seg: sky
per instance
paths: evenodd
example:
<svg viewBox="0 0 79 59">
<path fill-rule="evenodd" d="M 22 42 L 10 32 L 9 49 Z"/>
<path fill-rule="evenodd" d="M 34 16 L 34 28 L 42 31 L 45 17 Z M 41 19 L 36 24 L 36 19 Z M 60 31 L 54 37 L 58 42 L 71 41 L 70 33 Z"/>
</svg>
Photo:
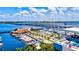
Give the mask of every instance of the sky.
<svg viewBox="0 0 79 59">
<path fill-rule="evenodd" d="M 79 21 L 79 7 L 0 7 L 0 21 Z"/>
</svg>

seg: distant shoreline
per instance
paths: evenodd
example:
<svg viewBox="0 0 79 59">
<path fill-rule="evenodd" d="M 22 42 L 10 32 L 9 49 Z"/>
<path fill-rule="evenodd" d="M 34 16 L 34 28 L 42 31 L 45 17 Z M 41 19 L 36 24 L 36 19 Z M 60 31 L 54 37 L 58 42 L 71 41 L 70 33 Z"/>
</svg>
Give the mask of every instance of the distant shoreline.
<svg viewBox="0 0 79 59">
<path fill-rule="evenodd" d="M 61 22 L 59 23 L 66 22 L 79 22 L 79 21 L 4 21 L 0 21 L 0 23 L 6 23 L 13 22 L 11 23 L 16 22 L 16 23 L 19 22 L 43 22 L 46 23 L 44 22 L 50 23 L 48 22 L 52 23 L 51 22 L 53 23 L 54 22 L 58 23 Z"/>
</svg>

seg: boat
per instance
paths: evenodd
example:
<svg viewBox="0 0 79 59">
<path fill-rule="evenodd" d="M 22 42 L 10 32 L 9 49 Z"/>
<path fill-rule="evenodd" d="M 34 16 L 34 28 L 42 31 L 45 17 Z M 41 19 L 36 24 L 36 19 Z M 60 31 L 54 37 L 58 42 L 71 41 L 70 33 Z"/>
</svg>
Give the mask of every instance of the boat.
<svg viewBox="0 0 79 59">
<path fill-rule="evenodd" d="M 2 39 L 1 35 L 0 38 L 0 46 L 3 46 Z"/>
</svg>

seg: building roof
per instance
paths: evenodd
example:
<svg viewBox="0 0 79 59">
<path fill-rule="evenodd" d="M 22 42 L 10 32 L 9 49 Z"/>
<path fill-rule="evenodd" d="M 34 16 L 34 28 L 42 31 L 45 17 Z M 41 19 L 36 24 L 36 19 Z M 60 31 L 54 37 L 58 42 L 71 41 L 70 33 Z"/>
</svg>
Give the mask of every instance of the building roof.
<svg viewBox="0 0 79 59">
<path fill-rule="evenodd" d="M 79 32 L 79 28 L 67 28 L 64 30 L 72 31 Z"/>
</svg>

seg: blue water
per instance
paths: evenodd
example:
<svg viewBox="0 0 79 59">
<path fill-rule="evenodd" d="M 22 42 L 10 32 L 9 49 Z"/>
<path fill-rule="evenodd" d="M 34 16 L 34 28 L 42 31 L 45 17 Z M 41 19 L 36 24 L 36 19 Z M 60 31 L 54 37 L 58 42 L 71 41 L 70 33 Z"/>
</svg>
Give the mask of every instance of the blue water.
<svg viewBox="0 0 79 59">
<path fill-rule="evenodd" d="M 24 48 L 25 44 L 23 41 L 20 41 L 14 37 L 12 37 L 10 34 L 11 31 L 13 31 L 14 29 L 16 29 L 16 28 L 22 28 L 22 26 L 21 25 L 14 25 L 14 24 L 0 24 L 0 32 L 1 34 L 0 35 L 2 37 L 2 43 L 3 43 L 3 46 L 2 47 L 0 47 L 0 49 L 1 51 L 15 51 L 16 50 L 16 48 Z M 33 27 L 33 26 L 27 26 L 27 27 Z M 6 32 L 9 32 L 9 33 L 6 33 Z M 35 27 L 35 26 L 34 26 Z"/>
<path fill-rule="evenodd" d="M 1 38 L 2 36 L 2 40 L 3 46 L 1 47 L 0 48 L 1 51 L 15 51 L 17 47 L 18 48 L 23 48 L 25 45 L 26 44 L 22 41 L 18 41 L 20 40 L 15 39 L 15 37 L 13 37 L 9 34 L 11 33 L 2 33 L 4 34 L 0 34 Z M 0 32 L 12 31 L 13 30 L 16 28 L 19 28 L 21 26 L 9 24 L 0 24 Z"/>
<path fill-rule="evenodd" d="M 18 48 L 23 48 L 25 45 L 25 43 L 16 39 L 14 38 L 16 37 L 12 37 L 9 33 L 3 33 L 5 34 L 0 34 L 0 35 L 2 38 L 3 45 L 1 49 L 1 50 L 6 51 L 15 51 L 17 47 Z"/>
<path fill-rule="evenodd" d="M 0 24 L 0 32 L 12 31 L 13 30 L 20 27 L 21 26 L 10 24 Z"/>
<path fill-rule="evenodd" d="M 71 21 L 67 22 L 64 22 L 65 25 L 69 25 L 79 27 L 79 21 Z"/>
</svg>

